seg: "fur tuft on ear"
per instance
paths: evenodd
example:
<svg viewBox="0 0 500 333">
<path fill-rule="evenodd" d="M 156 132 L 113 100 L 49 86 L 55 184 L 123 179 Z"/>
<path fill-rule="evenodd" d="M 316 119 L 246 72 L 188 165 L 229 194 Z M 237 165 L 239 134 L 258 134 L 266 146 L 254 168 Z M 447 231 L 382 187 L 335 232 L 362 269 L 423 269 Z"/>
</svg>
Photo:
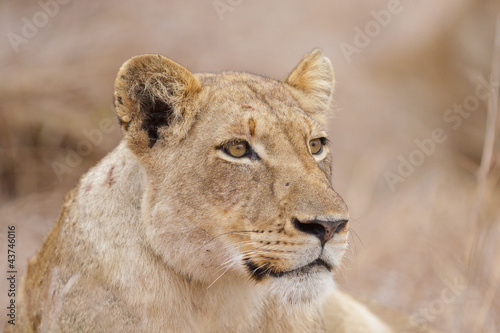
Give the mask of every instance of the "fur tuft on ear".
<svg viewBox="0 0 500 333">
<path fill-rule="evenodd" d="M 201 85 L 195 76 L 182 66 L 160 55 L 140 55 L 132 58 L 123 64 L 118 74 L 115 82 L 114 105 L 121 125 L 126 137 L 137 149 L 152 148 L 160 137 L 161 129 L 181 120 L 193 116 L 190 112 L 189 102 L 201 89 Z"/>
<path fill-rule="evenodd" d="M 323 56 L 321 50 L 317 49 L 304 56 L 297 66 L 296 66 L 284 81 L 290 88 L 292 94 L 296 99 L 304 110 L 314 119 L 320 122 L 321 124 L 326 125 L 327 117 L 332 99 L 334 88 L 334 72 L 330 61 L 327 57 Z"/>
</svg>

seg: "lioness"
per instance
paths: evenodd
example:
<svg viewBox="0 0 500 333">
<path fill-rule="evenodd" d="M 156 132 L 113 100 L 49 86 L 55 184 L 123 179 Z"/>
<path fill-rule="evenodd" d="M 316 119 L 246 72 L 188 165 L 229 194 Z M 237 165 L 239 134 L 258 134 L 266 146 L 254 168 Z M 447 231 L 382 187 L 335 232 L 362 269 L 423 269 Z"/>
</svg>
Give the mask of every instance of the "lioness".
<svg viewBox="0 0 500 333">
<path fill-rule="evenodd" d="M 7 325 L 7 332 L 337 332 L 390 332 L 389 328 L 363 305 L 336 289 L 333 276 L 347 247 L 349 213 L 346 204 L 331 186 L 331 159 L 325 127 L 334 88 L 334 75 L 330 61 L 317 49 L 304 57 L 283 82 L 244 73 L 193 74 L 178 64 L 160 55 L 141 55 L 128 60 L 120 69 L 115 84 L 114 104 L 125 137 L 118 147 L 87 173 L 67 196 L 59 219 L 36 256 L 30 260 L 23 282 L 16 326 Z"/>
</svg>

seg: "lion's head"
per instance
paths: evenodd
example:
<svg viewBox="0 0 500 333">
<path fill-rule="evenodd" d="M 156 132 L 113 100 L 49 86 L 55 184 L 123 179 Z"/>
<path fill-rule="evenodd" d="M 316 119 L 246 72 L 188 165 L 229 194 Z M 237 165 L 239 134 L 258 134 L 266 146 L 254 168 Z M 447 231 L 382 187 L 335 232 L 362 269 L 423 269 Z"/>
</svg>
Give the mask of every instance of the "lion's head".
<svg viewBox="0 0 500 333">
<path fill-rule="evenodd" d="M 191 280 L 209 285 L 222 275 L 234 278 L 251 279 L 256 283 L 271 287 L 270 291 L 298 301 L 311 298 L 333 284 L 331 270 L 338 266 L 346 248 L 348 229 L 348 210 L 344 202 L 331 186 L 331 158 L 325 128 L 334 86 L 334 74 L 329 60 L 316 50 L 304 58 L 283 82 L 245 73 L 193 74 L 175 62 L 158 55 L 145 55 L 132 58 L 123 65 L 116 80 L 114 102 L 128 145 L 145 168 L 148 181 L 142 207 L 143 241 L 167 266 Z"/>
</svg>

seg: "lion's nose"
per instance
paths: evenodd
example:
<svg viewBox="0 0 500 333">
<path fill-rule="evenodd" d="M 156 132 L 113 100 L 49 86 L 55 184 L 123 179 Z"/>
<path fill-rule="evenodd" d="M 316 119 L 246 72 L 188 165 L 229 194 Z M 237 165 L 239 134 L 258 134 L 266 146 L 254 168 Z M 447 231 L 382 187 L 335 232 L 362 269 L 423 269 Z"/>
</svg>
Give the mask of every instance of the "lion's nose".
<svg viewBox="0 0 500 333">
<path fill-rule="evenodd" d="M 293 221 L 296 228 L 301 231 L 315 236 L 321 241 L 322 247 L 326 242 L 332 238 L 334 234 L 344 229 L 349 220 L 344 219 L 340 220 L 313 220 L 299 221 L 296 217 Z"/>
</svg>

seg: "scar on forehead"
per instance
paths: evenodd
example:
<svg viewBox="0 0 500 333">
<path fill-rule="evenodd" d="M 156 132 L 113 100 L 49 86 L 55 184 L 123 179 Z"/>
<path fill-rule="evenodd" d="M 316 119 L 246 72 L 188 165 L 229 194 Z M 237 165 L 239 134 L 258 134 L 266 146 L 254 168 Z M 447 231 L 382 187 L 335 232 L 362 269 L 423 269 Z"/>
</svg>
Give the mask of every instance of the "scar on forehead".
<svg viewBox="0 0 500 333">
<path fill-rule="evenodd" d="M 249 108 L 253 110 L 255 109 L 250 105 L 246 104 L 242 104 L 242 107 L 245 108 Z"/>
<path fill-rule="evenodd" d="M 252 118 L 251 117 L 248 121 L 249 131 L 251 136 L 254 136 L 255 135 L 255 131 L 256 125 L 255 120 Z"/>
</svg>

